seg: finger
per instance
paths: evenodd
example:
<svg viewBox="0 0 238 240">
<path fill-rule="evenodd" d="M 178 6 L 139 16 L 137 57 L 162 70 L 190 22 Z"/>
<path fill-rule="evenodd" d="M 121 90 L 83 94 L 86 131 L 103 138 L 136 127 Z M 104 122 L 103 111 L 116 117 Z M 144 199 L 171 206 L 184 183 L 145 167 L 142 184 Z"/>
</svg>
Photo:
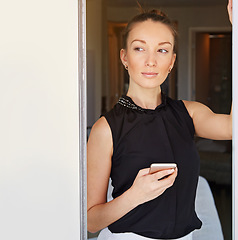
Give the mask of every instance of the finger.
<svg viewBox="0 0 238 240">
<path fill-rule="evenodd" d="M 162 170 L 157 172 L 153 174 L 150 174 L 155 178 L 153 179 L 157 179 L 157 180 L 169 175 L 173 174 L 175 171 L 175 169 L 168 169 L 166 170 Z"/>
<path fill-rule="evenodd" d="M 166 177 L 167 178 L 162 179 L 159 181 L 157 182 L 160 183 L 166 188 L 166 189 L 172 186 L 173 185 L 175 180 L 177 176 L 177 171 L 175 168 L 175 171 L 171 174 Z"/>
<path fill-rule="evenodd" d="M 229 13 L 230 14 L 231 14 L 232 8 L 232 1 L 229 1 L 228 6 L 227 4 L 227 9 Z"/>
<path fill-rule="evenodd" d="M 232 0 L 229 0 L 227 7 L 227 9 L 229 16 L 230 21 L 232 24 Z"/>
<path fill-rule="evenodd" d="M 144 168 L 146 169 L 142 169 L 139 171 L 137 176 L 142 176 L 150 174 L 149 173 L 150 168 Z"/>
<path fill-rule="evenodd" d="M 170 177 L 175 179 L 177 176 L 178 172 L 178 168 L 176 167 L 174 172 L 167 177 L 169 178 Z"/>
<path fill-rule="evenodd" d="M 161 182 L 163 185 L 163 186 L 167 188 L 173 185 L 173 183 L 175 180 L 177 176 L 177 168 L 176 168 L 173 173 L 170 174 L 165 176 L 160 179 L 158 179 L 159 181 L 157 182 Z"/>
<path fill-rule="evenodd" d="M 175 181 L 175 177 L 171 175 L 170 176 L 159 181 L 155 182 L 154 183 L 154 192 L 159 196 L 165 192 L 168 188 L 172 187 Z"/>
</svg>

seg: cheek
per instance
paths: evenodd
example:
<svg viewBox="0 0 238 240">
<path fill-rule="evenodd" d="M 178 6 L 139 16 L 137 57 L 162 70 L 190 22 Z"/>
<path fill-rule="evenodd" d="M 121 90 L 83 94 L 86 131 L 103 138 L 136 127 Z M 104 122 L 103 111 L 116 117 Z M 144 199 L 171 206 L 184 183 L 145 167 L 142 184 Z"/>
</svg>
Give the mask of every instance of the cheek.
<svg viewBox="0 0 238 240">
<path fill-rule="evenodd" d="M 160 68 L 166 70 L 167 70 L 171 67 L 172 63 L 172 59 L 170 58 L 168 59 L 160 59 L 158 60 Z"/>
<path fill-rule="evenodd" d="M 144 59 L 142 57 L 138 56 L 136 57 L 132 57 L 128 58 L 128 65 L 131 70 L 131 71 L 135 71 L 140 69 L 140 68 L 144 66 Z"/>
<path fill-rule="evenodd" d="M 129 55 L 128 56 L 128 63 L 132 64 L 130 65 L 135 65 L 139 63 L 139 64 L 144 61 L 144 58 L 142 54 L 141 55 L 139 54 L 131 54 Z"/>
</svg>

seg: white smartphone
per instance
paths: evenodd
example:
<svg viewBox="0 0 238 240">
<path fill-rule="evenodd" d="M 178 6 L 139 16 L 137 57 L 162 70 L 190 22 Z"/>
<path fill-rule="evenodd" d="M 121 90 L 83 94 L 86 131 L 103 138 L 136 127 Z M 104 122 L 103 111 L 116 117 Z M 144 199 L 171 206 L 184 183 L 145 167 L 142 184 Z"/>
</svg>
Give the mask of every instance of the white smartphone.
<svg viewBox="0 0 238 240">
<path fill-rule="evenodd" d="M 176 163 L 154 163 L 152 164 L 151 164 L 150 168 L 150 172 L 148 173 L 153 173 L 163 170 L 171 169 L 175 169 L 177 167 Z"/>
</svg>

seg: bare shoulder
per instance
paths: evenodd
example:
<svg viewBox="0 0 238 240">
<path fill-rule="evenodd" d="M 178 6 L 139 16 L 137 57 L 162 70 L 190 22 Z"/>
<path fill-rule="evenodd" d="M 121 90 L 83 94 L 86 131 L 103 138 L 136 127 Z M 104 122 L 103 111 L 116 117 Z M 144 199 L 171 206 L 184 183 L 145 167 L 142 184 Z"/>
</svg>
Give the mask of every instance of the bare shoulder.
<svg viewBox="0 0 238 240">
<path fill-rule="evenodd" d="M 101 117 L 101 118 L 97 120 L 97 122 L 93 125 L 88 141 L 88 154 L 91 149 L 94 153 L 103 153 L 107 154 L 112 155 L 113 145 L 112 134 L 111 129 L 105 117 Z"/>
<path fill-rule="evenodd" d="M 209 111 L 210 113 L 210 109 L 205 105 L 199 102 L 193 101 L 182 100 L 188 112 L 192 119 L 193 117 L 194 119 L 194 115 L 199 112 L 201 113 L 202 110 L 202 112 L 206 111 L 205 112 Z"/>
<path fill-rule="evenodd" d="M 89 138 L 89 142 L 92 137 L 95 138 L 105 139 L 107 138 L 112 139 L 112 135 L 110 127 L 105 117 L 101 117 L 101 118 L 97 120 L 95 124 L 93 125 Z"/>
<path fill-rule="evenodd" d="M 87 193 L 88 193 L 87 198 L 87 205 L 88 209 L 98 204 L 105 203 L 106 201 L 108 183 L 110 175 L 111 165 L 111 159 L 113 152 L 113 144 L 111 130 L 109 125 L 105 117 L 101 117 L 93 126 L 88 140 L 87 149 Z"/>
</svg>

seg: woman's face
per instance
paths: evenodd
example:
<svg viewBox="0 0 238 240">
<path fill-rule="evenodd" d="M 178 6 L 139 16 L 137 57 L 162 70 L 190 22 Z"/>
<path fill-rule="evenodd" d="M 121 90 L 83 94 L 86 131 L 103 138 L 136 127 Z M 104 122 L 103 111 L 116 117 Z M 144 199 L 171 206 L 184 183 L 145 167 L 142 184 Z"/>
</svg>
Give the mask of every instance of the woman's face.
<svg viewBox="0 0 238 240">
<path fill-rule="evenodd" d="M 143 22 L 135 24 L 132 28 L 129 34 L 127 41 L 127 49 L 121 49 L 121 59 L 123 64 L 128 66 L 128 71 L 130 78 L 130 82 L 140 86 L 144 88 L 155 88 L 160 86 L 165 80 L 169 72 L 172 68 L 174 64 L 176 56 L 173 51 L 174 45 L 174 38 L 172 33 L 170 29 L 164 24 L 159 22 L 155 22 L 148 20 Z"/>
</svg>

